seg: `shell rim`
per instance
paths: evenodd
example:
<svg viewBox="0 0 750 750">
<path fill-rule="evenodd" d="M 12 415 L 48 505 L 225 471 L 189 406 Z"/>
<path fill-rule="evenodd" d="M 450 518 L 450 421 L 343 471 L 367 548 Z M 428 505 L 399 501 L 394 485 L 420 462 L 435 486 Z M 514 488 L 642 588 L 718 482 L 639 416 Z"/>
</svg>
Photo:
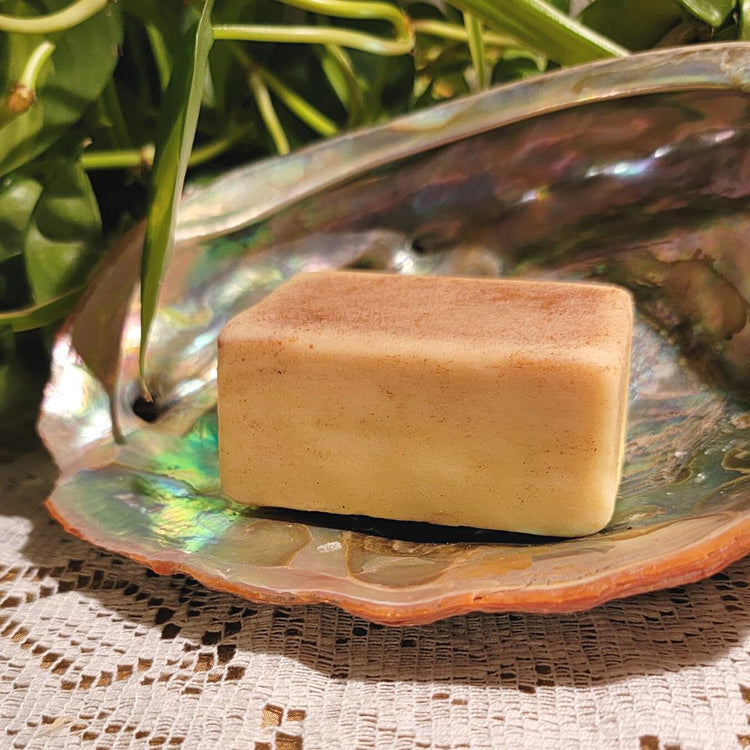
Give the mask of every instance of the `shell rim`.
<svg viewBox="0 0 750 750">
<path fill-rule="evenodd" d="M 311 604 L 325 604 L 337 606 L 353 615 L 384 625 L 395 626 L 426 625 L 445 618 L 477 612 L 492 613 L 522 612 L 533 614 L 563 614 L 585 611 L 614 600 L 675 587 L 708 578 L 750 553 L 750 517 L 738 519 L 715 534 L 687 545 L 678 556 L 664 556 L 612 573 L 593 574 L 590 578 L 555 586 L 558 596 L 552 598 L 543 586 L 458 594 L 420 605 L 378 602 L 373 599 L 364 599 L 312 589 L 270 593 L 268 589 L 255 585 L 233 585 L 221 577 L 195 569 L 187 562 L 160 562 L 119 548 L 114 544 L 95 542 L 96 546 L 131 559 L 161 575 L 186 574 L 211 589 L 260 603 L 291 606 Z M 91 541 L 82 531 L 67 522 L 50 497 L 44 502 L 48 512 L 67 532 L 87 541 Z M 638 577 L 646 573 L 649 577 L 645 580 Z"/>
<path fill-rule="evenodd" d="M 589 578 L 555 586 L 554 598 L 543 587 L 458 594 L 434 601 L 429 606 L 378 602 L 312 589 L 273 593 L 257 585 L 234 586 L 220 577 L 196 570 L 186 562 L 163 563 L 118 549 L 116 545 L 96 541 L 68 522 L 50 497 L 44 502 L 48 512 L 67 531 L 103 549 L 129 558 L 160 574 L 184 573 L 212 589 L 269 604 L 296 605 L 319 603 L 335 605 L 353 614 L 381 624 L 396 626 L 427 624 L 449 617 L 477 612 L 523 612 L 543 614 L 578 612 L 599 606 L 613 600 L 694 582 L 712 575 L 750 553 L 750 517 L 740 518 L 722 526 L 715 534 L 687 545 L 678 553 L 609 574 L 595 574 Z M 525 119 L 606 100 L 646 94 L 688 90 L 748 90 L 748 81 L 724 68 L 722 57 L 730 52 L 737 58 L 750 55 L 750 42 L 701 45 L 642 53 L 630 57 L 596 61 L 553 73 L 547 80 L 554 78 L 557 91 L 570 78 L 592 71 L 624 68 L 633 75 L 652 59 L 667 61 L 667 71 L 659 70 L 655 81 L 647 87 L 635 79 L 613 92 L 597 80 L 584 97 L 571 97 L 553 106 L 527 106 L 525 113 L 507 117 L 500 116 L 496 125 L 482 128 L 419 149 L 416 153 L 431 150 L 439 145 Z M 695 79 L 681 82 L 670 79 L 670 64 L 676 68 L 689 57 L 701 61 L 717 61 L 726 73 L 725 81 Z M 389 128 L 402 129 L 412 116 L 406 116 L 381 126 L 347 135 L 301 150 L 298 155 L 332 144 L 344 138 L 363 138 L 374 132 L 387 132 Z M 83 302 L 89 295 L 85 294 L 62 325 L 54 341 L 56 347 L 74 328 Z M 133 237 L 130 233 L 122 237 L 115 252 L 106 255 L 97 272 L 110 263 L 112 256 Z M 54 458 L 57 452 L 43 431 L 39 430 L 42 442 Z M 467 108 L 476 100 L 496 91 L 465 98 L 458 103 Z M 512 85 L 515 90 L 542 84 L 539 79 Z M 347 178 L 378 166 L 378 161 L 357 168 Z M 280 209 L 305 198 L 306 193 L 275 209 Z M 341 180 L 316 186 L 316 191 L 328 188 Z M 250 221 L 231 227 L 238 229 Z M 233 175 L 236 169 L 218 179 Z M 253 220 L 264 218 L 261 212 Z M 638 578 L 647 574 L 648 580 Z"/>
</svg>

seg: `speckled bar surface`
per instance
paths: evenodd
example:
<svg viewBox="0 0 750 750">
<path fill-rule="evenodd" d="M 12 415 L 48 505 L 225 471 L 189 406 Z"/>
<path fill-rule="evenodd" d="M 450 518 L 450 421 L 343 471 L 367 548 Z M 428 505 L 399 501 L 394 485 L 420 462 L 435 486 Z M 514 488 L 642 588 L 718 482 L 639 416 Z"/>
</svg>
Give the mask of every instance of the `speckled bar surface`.
<svg viewBox="0 0 750 750">
<path fill-rule="evenodd" d="M 235 500 L 251 504 L 561 536 L 580 536 L 601 530 L 612 516 L 622 465 L 633 317 L 630 293 L 613 285 L 436 277 L 427 278 L 356 272 L 302 274 L 232 320 L 219 338 L 219 452 L 223 490 Z"/>
</svg>

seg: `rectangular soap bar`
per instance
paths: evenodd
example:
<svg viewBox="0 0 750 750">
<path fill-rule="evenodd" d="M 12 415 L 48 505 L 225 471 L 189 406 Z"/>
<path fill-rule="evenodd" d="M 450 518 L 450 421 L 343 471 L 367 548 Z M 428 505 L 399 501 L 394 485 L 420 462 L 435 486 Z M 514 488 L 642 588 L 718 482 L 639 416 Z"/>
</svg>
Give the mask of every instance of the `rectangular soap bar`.
<svg viewBox="0 0 750 750">
<path fill-rule="evenodd" d="M 622 288 L 598 284 L 403 276 L 358 272 L 324 272 L 299 275 L 229 322 L 219 338 L 218 389 L 220 472 L 225 493 L 241 503 L 562 536 L 586 535 L 604 528 L 612 514 L 622 466 L 632 327 L 632 297 Z"/>
</svg>

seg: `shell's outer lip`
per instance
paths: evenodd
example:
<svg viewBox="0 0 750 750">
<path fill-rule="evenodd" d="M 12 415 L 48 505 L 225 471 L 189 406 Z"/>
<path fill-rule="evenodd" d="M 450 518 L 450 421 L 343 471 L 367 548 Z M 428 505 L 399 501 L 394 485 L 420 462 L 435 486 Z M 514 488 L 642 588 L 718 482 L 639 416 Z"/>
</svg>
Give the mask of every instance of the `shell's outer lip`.
<svg viewBox="0 0 750 750">
<path fill-rule="evenodd" d="M 555 587 L 556 596 L 550 599 L 549 590 L 542 586 L 459 594 L 417 605 L 356 598 L 313 589 L 280 592 L 253 585 L 239 585 L 190 565 L 190 555 L 184 555 L 184 562 L 159 561 L 136 554 L 97 539 L 96 544 L 110 552 L 125 556 L 161 575 L 186 574 L 212 589 L 265 604 L 282 605 L 330 604 L 339 607 L 356 616 L 388 626 L 413 626 L 424 625 L 449 617 L 480 612 L 490 613 L 521 612 L 540 614 L 564 614 L 588 610 L 614 600 L 695 582 L 715 574 L 750 552 L 750 518 L 746 517 L 715 534 L 687 546 L 678 557 L 650 558 L 647 564 L 620 570 L 613 574 L 594 574 L 586 579 Z M 51 497 L 44 502 L 50 515 L 60 523 L 67 532 L 87 541 L 89 537 L 70 523 L 58 510 Z"/>
<path fill-rule="evenodd" d="M 704 89 L 747 89 L 750 85 L 750 43 L 732 43 L 697 45 L 640 53 L 624 58 L 610 58 L 572 67 L 449 102 L 424 111 L 403 116 L 385 124 L 343 135 L 302 149 L 287 156 L 268 159 L 230 172 L 209 185 L 186 195 L 181 204 L 176 233 L 177 242 L 209 238 L 239 230 L 303 199 L 363 172 L 490 130 L 541 115 L 599 101 L 649 94 Z M 253 206 L 247 206 L 248 193 L 257 198 Z M 252 181 L 263 185 L 263 190 L 253 190 Z M 242 183 L 242 190 L 233 190 L 233 182 Z M 211 205 L 220 207 L 220 212 L 205 209 Z"/>
</svg>

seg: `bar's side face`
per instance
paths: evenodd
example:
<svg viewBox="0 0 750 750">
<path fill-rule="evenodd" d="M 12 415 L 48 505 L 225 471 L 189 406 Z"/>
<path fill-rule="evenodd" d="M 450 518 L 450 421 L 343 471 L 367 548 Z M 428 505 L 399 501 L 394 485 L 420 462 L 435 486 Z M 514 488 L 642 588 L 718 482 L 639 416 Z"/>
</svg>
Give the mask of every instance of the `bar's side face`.
<svg viewBox="0 0 750 750">
<path fill-rule="evenodd" d="M 278 336 L 266 318 L 260 327 L 250 314 L 244 333 L 238 330 L 222 340 L 219 371 L 220 459 L 224 490 L 238 501 L 254 504 L 566 536 L 590 533 L 603 527 L 611 516 L 619 475 L 627 365 L 629 358 L 629 336 L 602 336 L 603 345 L 555 357 L 550 349 L 482 356 L 472 350 L 450 357 L 432 347 L 432 340 L 402 342 L 396 349 L 378 335 L 341 341 L 296 327 L 293 334 Z M 629 299 L 612 319 L 610 305 L 603 324 L 629 330 Z"/>
</svg>

